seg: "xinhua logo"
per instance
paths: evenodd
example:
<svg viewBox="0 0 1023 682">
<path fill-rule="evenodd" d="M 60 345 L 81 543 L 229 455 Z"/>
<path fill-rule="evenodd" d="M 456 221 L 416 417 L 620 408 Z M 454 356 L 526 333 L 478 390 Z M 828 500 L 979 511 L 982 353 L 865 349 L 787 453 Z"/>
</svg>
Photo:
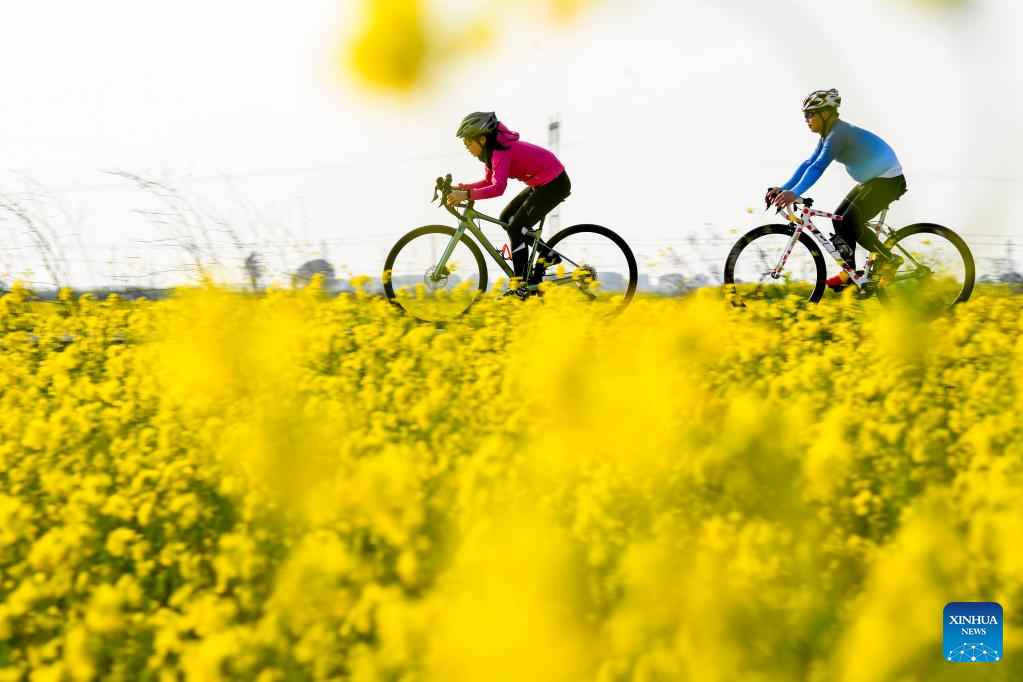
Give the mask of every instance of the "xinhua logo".
<svg viewBox="0 0 1023 682">
<path fill-rule="evenodd" d="M 997 662 L 1003 658 L 1003 611 L 1001 606 L 994 602 L 951 602 L 944 607 L 943 647 L 946 660 L 952 662 Z"/>
</svg>

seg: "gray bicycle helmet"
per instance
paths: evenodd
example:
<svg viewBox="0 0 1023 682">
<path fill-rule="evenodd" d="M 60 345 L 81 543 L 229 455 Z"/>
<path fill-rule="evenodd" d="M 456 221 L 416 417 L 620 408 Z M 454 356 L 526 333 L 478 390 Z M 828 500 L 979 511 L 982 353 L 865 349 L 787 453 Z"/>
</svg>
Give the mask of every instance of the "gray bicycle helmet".
<svg viewBox="0 0 1023 682">
<path fill-rule="evenodd" d="M 456 133 L 456 137 L 464 138 L 469 137 L 476 137 L 490 133 L 497 129 L 498 121 L 495 112 L 475 112 L 465 117 L 459 126 Z"/>
<path fill-rule="evenodd" d="M 841 98 L 837 89 L 830 89 L 828 90 L 817 90 L 812 92 L 804 99 L 802 107 L 802 112 L 813 111 L 826 107 L 832 107 L 837 109 L 841 103 Z"/>
</svg>

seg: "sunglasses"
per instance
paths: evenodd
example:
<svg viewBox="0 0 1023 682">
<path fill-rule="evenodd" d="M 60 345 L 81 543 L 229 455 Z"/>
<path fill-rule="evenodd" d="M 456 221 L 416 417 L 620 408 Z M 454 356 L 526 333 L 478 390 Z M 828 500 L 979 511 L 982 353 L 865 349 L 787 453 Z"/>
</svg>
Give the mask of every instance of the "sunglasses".
<svg viewBox="0 0 1023 682">
<path fill-rule="evenodd" d="M 804 113 L 804 119 L 808 121 L 818 114 L 819 112 L 815 110 L 811 111 L 802 112 Z"/>
</svg>

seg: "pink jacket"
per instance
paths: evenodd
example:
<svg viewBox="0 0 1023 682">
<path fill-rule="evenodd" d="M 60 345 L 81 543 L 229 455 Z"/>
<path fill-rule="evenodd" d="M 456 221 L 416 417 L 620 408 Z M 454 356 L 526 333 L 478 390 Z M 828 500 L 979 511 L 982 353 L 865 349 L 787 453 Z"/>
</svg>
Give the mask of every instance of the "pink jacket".
<svg viewBox="0 0 1023 682">
<path fill-rule="evenodd" d="M 503 123 L 498 123 L 498 131 L 497 142 L 509 148 L 505 150 L 495 149 L 492 154 L 491 167 L 487 169 L 485 178 L 479 182 L 458 184 L 459 189 L 468 190 L 471 199 L 485 199 L 502 195 L 506 189 L 508 177 L 519 180 L 532 187 L 542 186 L 558 177 L 566 169 L 553 153 L 541 147 L 519 140 L 519 134 L 506 128 Z"/>
</svg>

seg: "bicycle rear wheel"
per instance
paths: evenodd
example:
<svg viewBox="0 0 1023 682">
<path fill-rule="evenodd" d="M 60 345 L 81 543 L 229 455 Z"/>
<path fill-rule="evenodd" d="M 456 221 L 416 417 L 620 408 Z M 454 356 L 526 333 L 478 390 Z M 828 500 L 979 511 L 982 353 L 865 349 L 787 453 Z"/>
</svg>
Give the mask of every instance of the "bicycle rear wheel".
<svg viewBox="0 0 1023 682">
<path fill-rule="evenodd" d="M 638 281 L 638 267 L 634 254 L 624 239 L 606 227 L 590 224 L 580 224 L 564 228 L 545 243 L 562 258 L 562 263 L 549 269 L 543 280 L 577 293 L 580 298 L 606 309 L 606 315 L 613 316 L 621 313 L 634 297 Z"/>
<path fill-rule="evenodd" d="M 778 276 L 773 275 L 796 228 L 791 225 L 774 224 L 755 228 L 740 238 L 733 247 L 727 257 L 724 274 L 724 283 L 734 305 L 774 303 L 793 296 L 805 302 L 818 302 L 825 290 L 826 264 L 818 246 L 805 232 L 801 234 Z"/>
<path fill-rule="evenodd" d="M 385 261 L 383 279 L 384 292 L 389 301 L 412 316 L 427 322 L 442 322 L 463 315 L 487 289 L 487 269 L 483 254 L 475 243 L 463 232 L 443 268 L 438 269 L 439 260 L 455 233 L 455 229 L 447 226 L 434 225 L 418 228 L 404 235 L 392 248 Z"/>
<path fill-rule="evenodd" d="M 894 255 L 901 257 L 904 261 L 889 282 L 880 284 L 876 295 L 885 304 L 911 308 L 927 315 L 939 314 L 969 299 L 975 283 L 975 266 L 972 254 L 963 239 L 951 229 L 937 224 L 917 223 L 900 229 L 885 243 Z"/>
</svg>

